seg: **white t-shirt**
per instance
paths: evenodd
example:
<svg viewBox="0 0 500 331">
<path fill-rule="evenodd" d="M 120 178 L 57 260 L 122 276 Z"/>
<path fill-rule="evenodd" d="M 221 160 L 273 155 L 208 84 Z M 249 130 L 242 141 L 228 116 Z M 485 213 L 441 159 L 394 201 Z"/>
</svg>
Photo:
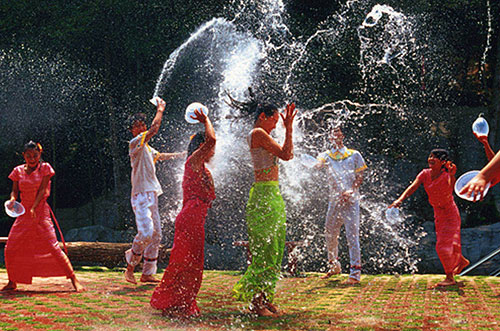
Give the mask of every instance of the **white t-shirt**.
<svg viewBox="0 0 500 331">
<path fill-rule="evenodd" d="M 158 196 L 163 193 L 155 172 L 156 170 L 155 163 L 161 154 L 144 142 L 147 131 L 145 131 L 133 138 L 129 143 L 129 153 L 132 170 L 131 178 L 132 190 L 131 195 L 133 196 L 139 193 L 152 191 L 157 193 Z"/>
<path fill-rule="evenodd" d="M 366 169 L 367 167 L 361 154 L 357 151 L 344 147 L 340 149 L 334 149 L 319 154 L 317 158 L 320 162 L 328 164 L 331 180 L 331 189 L 338 191 L 338 190 L 343 191 L 351 190 L 353 186 L 356 177 L 356 173 L 360 172 Z"/>
</svg>

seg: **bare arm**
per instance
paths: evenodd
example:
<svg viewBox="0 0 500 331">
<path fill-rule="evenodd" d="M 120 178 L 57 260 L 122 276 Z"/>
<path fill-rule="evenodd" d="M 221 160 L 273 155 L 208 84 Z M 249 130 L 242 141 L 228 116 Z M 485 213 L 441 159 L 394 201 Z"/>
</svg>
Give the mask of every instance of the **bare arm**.
<svg viewBox="0 0 500 331">
<path fill-rule="evenodd" d="M 478 136 L 474 131 L 474 135 L 478 140 L 478 141 L 482 143 L 484 147 L 486 156 L 487 156 L 488 160 L 489 161 L 490 161 L 494 158 L 495 154 L 490 145 L 488 141 L 488 137 L 486 136 Z"/>
<path fill-rule="evenodd" d="M 401 196 L 390 205 L 389 204 L 388 208 L 399 207 L 405 199 L 406 199 L 414 193 L 422 183 L 418 177 L 417 177 L 409 187 L 405 190 Z"/>
<path fill-rule="evenodd" d="M 166 160 L 179 159 L 185 157 L 187 153 L 185 150 L 184 152 L 166 153 L 160 153 L 158 160 L 162 161 Z"/>
<path fill-rule="evenodd" d="M 252 147 L 261 147 L 283 160 L 289 160 L 293 158 L 293 120 L 297 112 L 295 109 L 295 104 L 294 103 L 286 105 L 285 115 L 281 114 L 280 115 L 283 120 L 285 127 L 286 132 L 285 139 L 282 147 L 264 130 L 259 128 L 255 129 L 252 135 L 252 143 L 256 144 Z"/>
<path fill-rule="evenodd" d="M 215 148 L 216 142 L 215 132 L 213 128 L 212 124 L 209 118 L 202 112 L 198 110 L 195 110 L 196 119 L 205 125 L 205 142 L 195 151 L 193 153 L 190 160 L 193 170 L 197 170 L 201 169 L 204 164 L 213 153 Z"/>
<path fill-rule="evenodd" d="M 39 188 L 38 189 L 36 197 L 32 206 L 30 210 L 32 217 L 35 217 L 35 210 L 42 199 L 47 187 L 50 177 L 49 175 L 42 177 L 42 181 Z"/>
<path fill-rule="evenodd" d="M 19 185 L 18 181 L 14 181 L 13 183 L 12 190 L 10 196 L 10 201 L 16 201 L 18 199 L 19 193 Z"/>
<path fill-rule="evenodd" d="M 497 183 L 500 176 L 500 153 L 497 153 L 493 159 L 471 180 L 465 185 L 460 192 L 460 194 L 467 194 L 469 197 L 473 195 L 475 196 L 479 195 L 481 201 L 482 200 L 484 191 L 488 183 L 494 185 Z"/>
<path fill-rule="evenodd" d="M 148 142 L 153 136 L 157 134 L 161 125 L 163 113 L 165 109 L 165 102 L 161 99 L 159 99 L 158 102 L 157 111 L 152 123 L 151 126 L 146 134 L 144 142 Z"/>
</svg>

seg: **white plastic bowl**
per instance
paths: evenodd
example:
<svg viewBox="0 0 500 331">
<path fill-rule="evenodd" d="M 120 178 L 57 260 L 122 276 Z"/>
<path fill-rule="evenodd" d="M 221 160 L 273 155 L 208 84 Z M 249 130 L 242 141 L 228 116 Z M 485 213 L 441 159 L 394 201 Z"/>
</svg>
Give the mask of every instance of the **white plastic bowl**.
<svg viewBox="0 0 500 331">
<path fill-rule="evenodd" d="M 207 117 L 208 115 L 208 108 L 202 104 L 197 102 L 194 102 L 187 106 L 185 114 L 185 119 L 188 123 L 193 124 L 199 123 L 198 120 L 192 118 L 191 116 L 195 116 L 194 110 L 201 110 Z"/>
<path fill-rule="evenodd" d="M 455 183 L 454 189 L 457 196 L 463 199 L 470 201 L 474 201 L 474 194 L 469 197 L 465 194 L 459 194 L 463 187 L 465 187 L 467 183 L 475 177 L 480 171 L 478 170 L 473 170 L 468 172 L 467 172 L 460 176 Z M 490 186 L 490 184 L 487 184 L 483 193 L 483 197 L 486 196 Z M 476 200 L 480 200 L 478 196 Z"/>
<path fill-rule="evenodd" d="M 158 103 L 160 98 L 156 96 L 149 100 L 154 106 L 158 106 Z"/>
<path fill-rule="evenodd" d="M 399 210 L 398 208 L 387 208 L 385 212 L 385 216 L 387 221 L 392 224 L 399 222 L 401 220 Z"/>
<path fill-rule="evenodd" d="M 15 218 L 24 214 L 25 210 L 24 206 L 20 203 L 16 201 L 11 202 L 10 200 L 9 200 L 4 203 L 5 210 L 8 216 Z"/>
<path fill-rule="evenodd" d="M 301 154 L 299 158 L 301 164 L 306 167 L 309 168 L 311 168 L 318 164 L 318 160 L 312 156 L 308 154 Z"/>
</svg>

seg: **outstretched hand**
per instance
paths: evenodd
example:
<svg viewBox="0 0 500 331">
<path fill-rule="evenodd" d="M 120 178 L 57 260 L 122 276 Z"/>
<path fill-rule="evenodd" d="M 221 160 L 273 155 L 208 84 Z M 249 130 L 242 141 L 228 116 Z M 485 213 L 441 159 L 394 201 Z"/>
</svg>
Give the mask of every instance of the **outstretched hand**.
<svg viewBox="0 0 500 331">
<path fill-rule="evenodd" d="M 197 120 L 201 123 L 205 123 L 207 119 L 207 116 L 203 113 L 201 109 L 195 109 L 194 112 L 195 115 L 193 116 L 194 115 L 189 116 L 193 119 Z"/>
<path fill-rule="evenodd" d="M 483 198 L 484 191 L 488 183 L 487 183 L 485 177 L 480 173 L 477 175 L 464 186 L 459 193 L 460 194 L 465 194 L 469 197 L 474 196 L 474 202 L 478 201 L 478 196 L 481 201 Z"/>
<path fill-rule="evenodd" d="M 390 208 L 399 208 L 401 206 L 402 202 L 402 200 L 398 199 L 396 200 L 387 207 Z"/>
<path fill-rule="evenodd" d="M 295 103 L 290 103 L 292 104 L 287 104 L 285 109 L 284 116 L 283 113 L 279 113 L 283 121 L 284 125 L 287 130 L 291 129 L 293 125 L 293 121 L 296 114 L 297 114 L 297 110 L 295 110 Z"/>
</svg>

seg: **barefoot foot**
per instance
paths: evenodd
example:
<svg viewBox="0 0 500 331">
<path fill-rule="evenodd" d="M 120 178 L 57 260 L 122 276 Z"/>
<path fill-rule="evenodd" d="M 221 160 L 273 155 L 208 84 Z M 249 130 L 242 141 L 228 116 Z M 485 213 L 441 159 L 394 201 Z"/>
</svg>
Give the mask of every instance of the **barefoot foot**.
<svg viewBox="0 0 500 331">
<path fill-rule="evenodd" d="M 17 288 L 17 284 L 14 282 L 9 280 L 8 282 L 0 291 L 4 291 L 15 290 Z"/>
<path fill-rule="evenodd" d="M 321 279 L 327 279 L 334 275 L 337 275 L 341 273 L 341 266 L 339 262 L 337 261 L 330 261 L 330 266 L 329 270 L 326 274 L 321 277 Z"/>
<path fill-rule="evenodd" d="M 134 275 L 134 267 L 130 265 L 128 265 L 126 270 L 124 274 L 125 280 L 133 284 L 137 284 L 137 282 Z"/>
<path fill-rule="evenodd" d="M 455 280 L 452 278 L 446 278 L 445 280 L 440 282 L 436 284 L 436 287 L 441 287 L 452 286 L 457 284 Z"/>
<path fill-rule="evenodd" d="M 157 279 L 152 275 L 145 275 L 143 274 L 140 279 L 140 282 L 144 282 L 157 283 L 161 281 Z"/>
<path fill-rule="evenodd" d="M 282 315 L 282 311 L 275 306 L 275 305 L 270 302 L 266 302 L 265 305 L 266 308 L 272 313 L 276 316 L 278 316 Z"/>
<path fill-rule="evenodd" d="M 83 292 L 85 289 L 82 284 L 78 281 L 76 277 L 74 276 L 71 280 L 73 286 L 76 292 Z"/>
<path fill-rule="evenodd" d="M 356 285 L 360 283 L 360 282 L 361 281 L 354 278 L 350 277 L 342 283 L 345 285 Z"/>
<path fill-rule="evenodd" d="M 470 261 L 464 257 L 462 256 L 460 261 L 458 265 L 454 270 L 454 274 L 460 274 L 470 263 Z"/>
</svg>

